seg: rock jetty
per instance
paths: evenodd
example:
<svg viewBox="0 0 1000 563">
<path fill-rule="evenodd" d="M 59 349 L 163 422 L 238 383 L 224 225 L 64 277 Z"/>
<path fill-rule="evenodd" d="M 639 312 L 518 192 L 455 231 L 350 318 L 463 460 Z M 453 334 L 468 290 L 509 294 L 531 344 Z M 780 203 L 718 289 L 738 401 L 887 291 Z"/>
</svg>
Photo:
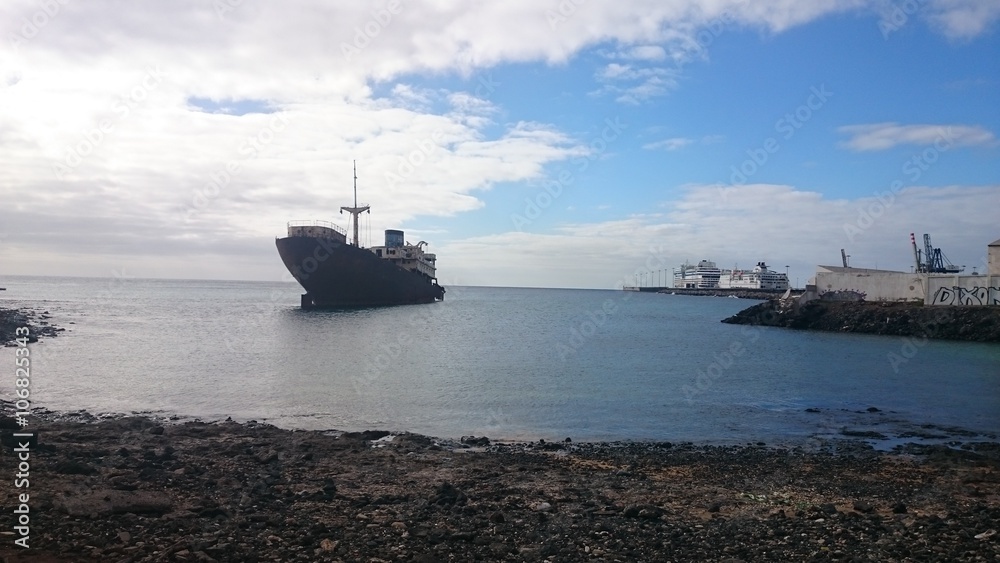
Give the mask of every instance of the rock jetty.
<svg viewBox="0 0 1000 563">
<path fill-rule="evenodd" d="M 813 300 L 801 305 L 793 300 L 769 300 L 748 308 L 722 321 L 726 323 L 773 326 L 801 329 L 886 335 L 985 342 L 1000 342 L 1000 307 L 925 306 L 917 303 Z"/>
<path fill-rule="evenodd" d="M 0 308 L 0 345 L 11 345 L 17 336 L 16 330 L 21 327 L 29 327 L 28 342 L 37 342 L 39 337 L 53 337 L 66 329 L 56 327 L 48 322 L 51 317 L 48 311 L 38 311 L 31 309 L 18 309 Z"/>
</svg>

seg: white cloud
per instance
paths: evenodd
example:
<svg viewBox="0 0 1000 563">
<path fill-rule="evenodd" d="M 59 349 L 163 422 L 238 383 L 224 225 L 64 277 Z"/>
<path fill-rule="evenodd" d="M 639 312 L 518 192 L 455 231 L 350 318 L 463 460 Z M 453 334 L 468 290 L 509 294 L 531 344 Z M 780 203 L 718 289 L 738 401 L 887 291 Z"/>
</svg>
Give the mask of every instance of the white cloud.
<svg viewBox="0 0 1000 563">
<path fill-rule="evenodd" d="M 230 3 L 189 0 L 124 7 L 113 0 L 48 3 L 58 10 L 47 14 L 36 0 L 11 0 L 0 3 L 0 67 L 4 68 L 0 92 L 0 184 L 3 266 L 47 273 L 104 273 L 106 261 L 179 272 L 191 267 L 192 256 L 216 255 L 234 258 L 200 266 L 217 273 L 230 263 L 232 275 L 262 276 L 251 264 L 274 261 L 270 244 L 288 219 L 327 216 L 351 196 L 351 160 L 358 160 L 360 193 L 378 212 L 379 227 L 397 225 L 415 216 L 457 214 L 483 206 L 476 192 L 500 183 L 539 180 L 546 166 L 584 153 L 583 145 L 550 124 L 519 121 L 514 115 L 507 126 L 493 122 L 503 110 L 488 94 L 513 85 L 497 84 L 478 92 L 447 92 L 416 87 L 420 76 L 459 73 L 469 76 L 500 64 L 527 62 L 563 63 L 589 48 L 605 46 L 623 55 L 603 68 L 602 91 L 625 103 L 638 103 L 676 88 L 681 63 L 704 55 L 706 38 L 716 38 L 731 27 L 751 27 L 776 32 L 829 14 L 864 8 L 861 0 L 747 2 L 743 0 L 689 0 L 674 2 L 583 3 L 554 23 L 548 6 L 529 0 L 477 4 L 473 10 L 462 2 L 403 2 L 398 14 L 356 3 L 297 2 L 293 6 L 249 0 L 222 11 Z M 187 103 L 192 99 L 259 101 L 277 113 L 236 115 L 195 111 Z M 948 30 L 976 31 L 966 23 L 971 3 L 941 3 L 936 13 Z M 201 200 L 192 215 L 184 211 Z"/>
<path fill-rule="evenodd" d="M 698 142 L 702 144 L 714 144 L 724 141 L 724 136 L 720 135 L 705 135 L 700 140 L 684 137 L 675 137 L 649 143 L 643 145 L 642 148 L 648 150 L 658 150 L 675 151 Z"/>
<path fill-rule="evenodd" d="M 643 148 L 649 150 L 655 150 L 662 149 L 668 151 L 674 151 L 694 143 L 693 139 L 681 137 L 675 137 L 643 145 Z"/>
<path fill-rule="evenodd" d="M 914 186 L 901 189 L 887 209 L 873 196 L 854 199 L 827 199 L 821 193 L 799 190 L 787 185 L 690 185 L 679 199 L 664 202 L 661 213 L 637 215 L 592 223 L 563 225 L 552 233 L 510 232 L 456 241 L 439 250 L 438 256 L 448 257 L 441 268 L 466 284 L 610 288 L 640 272 L 673 268 L 687 260 L 712 259 L 724 267 L 749 266 L 762 259 L 777 270 L 787 264 L 802 283 L 815 272 L 816 264 L 839 264 L 841 248 L 845 248 L 856 266 L 908 271 L 912 257 L 909 245 L 909 232 L 931 232 L 935 241 L 956 264 L 976 265 L 985 252 L 986 245 L 998 237 L 995 210 L 1000 207 L 1000 186 L 930 188 Z M 927 225 L 927 209 L 935 209 L 934 225 Z M 863 217 L 873 211 L 879 215 L 870 224 Z M 844 227 L 858 227 L 859 223 L 866 228 L 859 234 Z"/>
<path fill-rule="evenodd" d="M 927 7 L 928 12 L 927 16 L 933 26 L 952 39 L 967 40 L 980 35 L 987 31 L 1000 17 L 1000 2 L 993 0 L 932 0 Z"/>
<path fill-rule="evenodd" d="M 901 144 L 950 146 L 954 145 L 967 146 L 992 144 L 995 140 L 994 134 L 980 126 L 952 125 L 947 124 L 937 125 L 922 124 L 902 125 L 892 122 L 843 126 L 838 128 L 839 132 L 850 135 L 850 139 L 841 143 L 842 147 L 857 151 L 873 151 L 889 149 Z"/>
</svg>

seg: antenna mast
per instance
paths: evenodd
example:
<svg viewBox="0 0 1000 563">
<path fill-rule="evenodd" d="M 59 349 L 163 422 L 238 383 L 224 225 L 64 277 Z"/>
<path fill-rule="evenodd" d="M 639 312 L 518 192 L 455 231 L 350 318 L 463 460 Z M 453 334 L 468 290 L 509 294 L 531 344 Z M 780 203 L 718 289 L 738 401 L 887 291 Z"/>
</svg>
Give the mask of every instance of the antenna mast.
<svg viewBox="0 0 1000 563">
<path fill-rule="evenodd" d="M 361 213 L 370 210 L 370 206 L 366 205 L 359 207 L 357 201 L 357 184 L 356 161 L 354 161 L 354 207 L 341 207 L 341 212 L 346 211 L 352 215 L 353 221 L 353 243 L 357 248 L 359 245 L 359 229 L 358 218 Z"/>
</svg>

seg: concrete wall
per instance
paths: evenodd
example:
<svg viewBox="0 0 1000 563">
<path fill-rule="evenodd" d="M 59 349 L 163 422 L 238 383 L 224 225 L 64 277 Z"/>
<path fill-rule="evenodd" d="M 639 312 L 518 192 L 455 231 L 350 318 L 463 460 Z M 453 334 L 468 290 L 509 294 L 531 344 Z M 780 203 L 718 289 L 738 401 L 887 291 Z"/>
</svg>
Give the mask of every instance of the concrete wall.
<svg viewBox="0 0 1000 563">
<path fill-rule="evenodd" d="M 925 296 L 923 280 L 919 274 L 899 272 L 886 272 L 871 270 L 858 269 L 839 272 L 831 272 L 817 271 L 816 276 L 816 290 L 819 296 L 832 291 L 854 291 L 864 294 L 866 301 L 923 301 Z"/>
<path fill-rule="evenodd" d="M 1000 275 L 988 276 L 934 275 L 893 272 L 881 272 L 861 269 L 854 271 L 818 271 L 816 275 L 816 295 L 821 298 L 825 292 L 852 291 L 864 294 L 865 301 L 920 301 L 928 305 L 1000 306 Z"/>
<path fill-rule="evenodd" d="M 1000 245 L 994 246 L 988 246 L 988 263 L 987 274 L 991 276 L 1000 276 Z"/>
<path fill-rule="evenodd" d="M 927 277 L 928 297 L 925 303 L 929 305 L 1000 306 L 1000 275 L 978 276 L 932 275 Z"/>
</svg>

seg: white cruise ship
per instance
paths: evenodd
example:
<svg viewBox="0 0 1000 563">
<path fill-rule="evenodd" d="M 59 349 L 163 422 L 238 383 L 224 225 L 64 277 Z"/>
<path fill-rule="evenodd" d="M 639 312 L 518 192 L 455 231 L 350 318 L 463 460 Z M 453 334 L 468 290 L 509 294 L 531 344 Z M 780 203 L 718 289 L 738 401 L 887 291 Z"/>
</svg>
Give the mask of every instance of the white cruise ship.
<svg viewBox="0 0 1000 563">
<path fill-rule="evenodd" d="M 720 277 L 723 271 L 718 268 L 714 262 L 706 260 L 700 260 L 697 265 L 693 265 L 686 263 L 680 267 L 673 270 L 675 288 L 698 289 L 709 289 L 718 288 Z"/>
<path fill-rule="evenodd" d="M 760 262 L 751 270 L 731 269 L 719 269 L 714 262 L 707 260 L 701 260 L 697 265 L 685 264 L 673 270 L 674 276 L 674 287 L 686 289 L 756 289 L 782 291 L 788 289 L 789 285 L 787 274 L 769 270 L 765 262 Z"/>
<path fill-rule="evenodd" d="M 726 289 L 753 289 L 776 290 L 785 290 L 790 286 L 786 274 L 769 270 L 765 262 L 760 262 L 750 271 L 736 269 L 723 271 L 719 281 L 719 288 Z"/>
</svg>

